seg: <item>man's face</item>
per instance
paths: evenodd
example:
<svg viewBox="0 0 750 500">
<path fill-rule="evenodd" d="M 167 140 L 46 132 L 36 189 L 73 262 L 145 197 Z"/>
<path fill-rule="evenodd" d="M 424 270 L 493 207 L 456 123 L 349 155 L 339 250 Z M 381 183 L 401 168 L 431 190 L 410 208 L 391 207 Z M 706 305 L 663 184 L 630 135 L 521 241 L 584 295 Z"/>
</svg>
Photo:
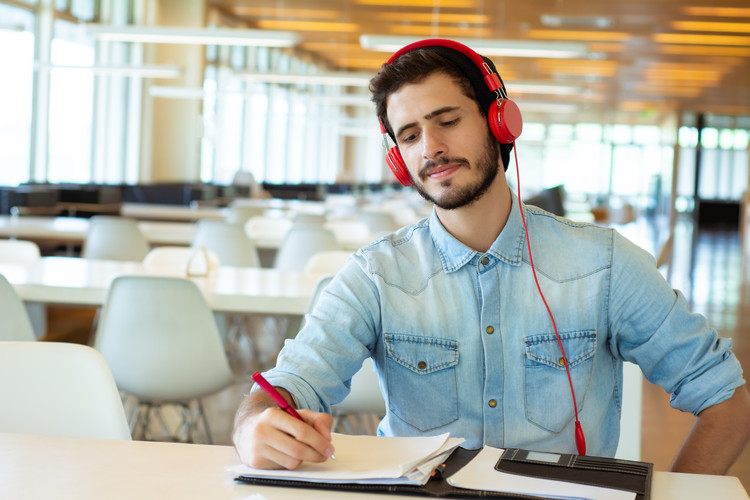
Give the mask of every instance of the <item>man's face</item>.
<svg viewBox="0 0 750 500">
<path fill-rule="evenodd" d="M 475 101 L 465 95 L 451 77 L 442 73 L 434 73 L 421 82 L 406 85 L 389 96 L 387 107 L 388 119 L 396 136 L 398 146 L 416 190 L 427 200 L 444 209 L 453 209 L 467 205 L 480 198 L 493 182 L 499 171 L 499 145 L 491 135 L 489 128 Z"/>
</svg>

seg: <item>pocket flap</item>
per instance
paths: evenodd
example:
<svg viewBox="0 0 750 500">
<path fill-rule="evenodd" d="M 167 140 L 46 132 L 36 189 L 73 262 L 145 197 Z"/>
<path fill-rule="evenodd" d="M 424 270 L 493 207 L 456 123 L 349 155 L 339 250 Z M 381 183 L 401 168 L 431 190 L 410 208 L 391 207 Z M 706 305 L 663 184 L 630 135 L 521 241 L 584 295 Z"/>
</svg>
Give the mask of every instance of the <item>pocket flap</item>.
<svg viewBox="0 0 750 500">
<path fill-rule="evenodd" d="M 399 334 L 384 334 L 387 357 L 416 373 L 423 374 L 431 373 L 449 367 L 455 366 L 458 361 L 458 341 L 448 339 Z"/>
<path fill-rule="evenodd" d="M 524 338 L 527 364 L 537 363 L 564 370 L 565 368 L 560 348 L 555 334 L 544 334 Z M 561 333 L 560 338 L 569 364 L 571 368 L 593 356 L 596 348 L 596 332 L 588 330 L 584 331 Z"/>
</svg>

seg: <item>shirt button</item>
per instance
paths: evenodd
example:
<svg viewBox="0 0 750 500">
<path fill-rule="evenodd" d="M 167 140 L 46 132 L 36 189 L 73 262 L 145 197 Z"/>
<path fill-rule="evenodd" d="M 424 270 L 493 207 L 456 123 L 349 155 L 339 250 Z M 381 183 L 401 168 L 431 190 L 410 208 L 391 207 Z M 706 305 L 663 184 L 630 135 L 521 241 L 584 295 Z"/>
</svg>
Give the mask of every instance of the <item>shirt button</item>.
<svg viewBox="0 0 750 500">
<path fill-rule="evenodd" d="M 494 408 L 497 406 L 497 401 L 494 399 L 490 399 L 488 402 L 489 407 Z"/>
<path fill-rule="evenodd" d="M 421 369 L 425 369 L 427 365 L 426 362 L 422 361 L 418 362 L 418 368 Z"/>
<path fill-rule="evenodd" d="M 564 357 L 560 357 L 558 361 L 561 366 L 565 366 L 566 362 L 566 361 Z"/>
<path fill-rule="evenodd" d="M 494 330 L 493 326 L 487 326 L 486 328 L 486 332 L 487 334 L 491 334 L 495 331 Z"/>
<path fill-rule="evenodd" d="M 487 265 L 489 261 L 490 260 L 486 257 L 483 257 L 480 262 L 483 265 Z"/>
</svg>

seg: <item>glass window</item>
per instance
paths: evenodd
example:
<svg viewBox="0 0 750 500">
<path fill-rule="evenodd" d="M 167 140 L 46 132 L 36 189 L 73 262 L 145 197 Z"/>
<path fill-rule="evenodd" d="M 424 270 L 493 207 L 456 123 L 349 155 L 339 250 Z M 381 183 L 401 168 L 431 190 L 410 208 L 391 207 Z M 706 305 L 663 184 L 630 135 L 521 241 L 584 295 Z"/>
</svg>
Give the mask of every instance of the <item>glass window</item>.
<svg viewBox="0 0 750 500">
<path fill-rule="evenodd" d="M 545 137 L 546 128 L 544 124 L 540 123 L 523 123 L 523 130 L 519 140 L 530 141 L 543 141 Z"/>
<path fill-rule="evenodd" d="M 89 182 L 91 177 L 91 136 L 92 130 L 94 77 L 93 72 L 79 69 L 58 68 L 51 71 L 50 86 L 48 182 Z M 52 41 L 51 60 L 53 66 L 90 66 L 95 64 L 95 54 L 93 41 L 80 38 L 84 35 L 76 26 L 58 19 L 55 23 L 55 35 Z"/>
<path fill-rule="evenodd" d="M 718 140 L 719 134 L 717 129 L 708 127 L 702 130 L 701 137 L 701 143 L 702 147 L 712 149 L 718 147 Z"/>
<path fill-rule="evenodd" d="M 719 146 L 723 149 L 733 149 L 734 143 L 734 135 L 733 130 L 729 129 L 722 129 L 719 133 Z"/>
<path fill-rule="evenodd" d="M 658 144 L 660 143 L 661 135 L 661 129 L 657 126 L 633 126 L 633 142 L 637 144 L 649 145 Z"/>
<path fill-rule="evenodd" d="M 594 123 L 580 123 L 576 125 L 576 138 L 581 141 L 601 141 L 603 133 L 602 130 L 602 125 Z"/>
<path fill-rule="evenodd" d="M 739 150 L 747 150 L 749 146 L 750 139 L 750 135 L 747 130 L 739 129 L 734 131 L 734 141 L 733 145 L 734 149 Z"/>
<path fill-rule="evenodd" d="M 0 78 L 0 134 L 0 185 L 15 185 L 28 181 L 30 172 L 30 150 L 32 107 L 32 95 L 34 71 L 34 39 L 33 30 L 34 18 L 32 14 L 25 10 L 0 4 L 0 17 L 5 25 L 16 26 L 24 30 L 0 29 L 0 66 L 5 74 L 14 76 Z"/>
<path fill-rule="evenodd" d="M 611 136 L 610 139 L 613 143 L 618 144 L 630 144 L 633 140 L 633 133 L 632 129 L 629 125 L 617 124 L 611 127 L 609 131 Z"/>
<path fill-rule="evenodd" d="M 94 20 L 96 11 L 95 0 L 72 0 L 71 7 L 71 12 L 74 16 L 80 20 L 85 21 L 90 21 Z"/>
<path fill-rule="evenodd" d="M 698 139 L 698 130 L 694 127 L 690 127 L 684 126 L 679 128 L 678 135 L 678 142 L 680 147 L 685 148 L 692 148 L 696 147 Z"/>
<path fill-rule="evenodd" d="M 548 126 L 548 139 L 553 140 L 567 141 L 572 140 L 573 136 L 573 126 L 569 124 L 553 124 Z"/>
</svg>

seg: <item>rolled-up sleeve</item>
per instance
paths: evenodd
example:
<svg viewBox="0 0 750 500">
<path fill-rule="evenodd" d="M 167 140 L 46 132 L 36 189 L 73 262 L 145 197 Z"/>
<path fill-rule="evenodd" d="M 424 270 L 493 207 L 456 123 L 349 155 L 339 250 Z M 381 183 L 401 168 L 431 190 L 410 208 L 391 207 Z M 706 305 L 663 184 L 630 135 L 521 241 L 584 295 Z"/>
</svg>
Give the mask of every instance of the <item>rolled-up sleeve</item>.
<svg viewBox="0 0 750 500">
<path fill-rule="evenodd" d="M 737 387 L 745 383 L 739 362 L 732 352 L 732 339 L 721 338 L 702 315 L 690 312 L 687 301 L 682 293 L 672 289 L 658 272 L 650 255 L 620 236 L 616 234 L 613 249 L 609 315 L 611 336 L 610 342 L 611 350 L 625 360 L 637 363 L 649 381 L 659 385 L 671 396 L 670 406 L 696 415 L 706 408 L 728 399 Z"/>
</svg>

